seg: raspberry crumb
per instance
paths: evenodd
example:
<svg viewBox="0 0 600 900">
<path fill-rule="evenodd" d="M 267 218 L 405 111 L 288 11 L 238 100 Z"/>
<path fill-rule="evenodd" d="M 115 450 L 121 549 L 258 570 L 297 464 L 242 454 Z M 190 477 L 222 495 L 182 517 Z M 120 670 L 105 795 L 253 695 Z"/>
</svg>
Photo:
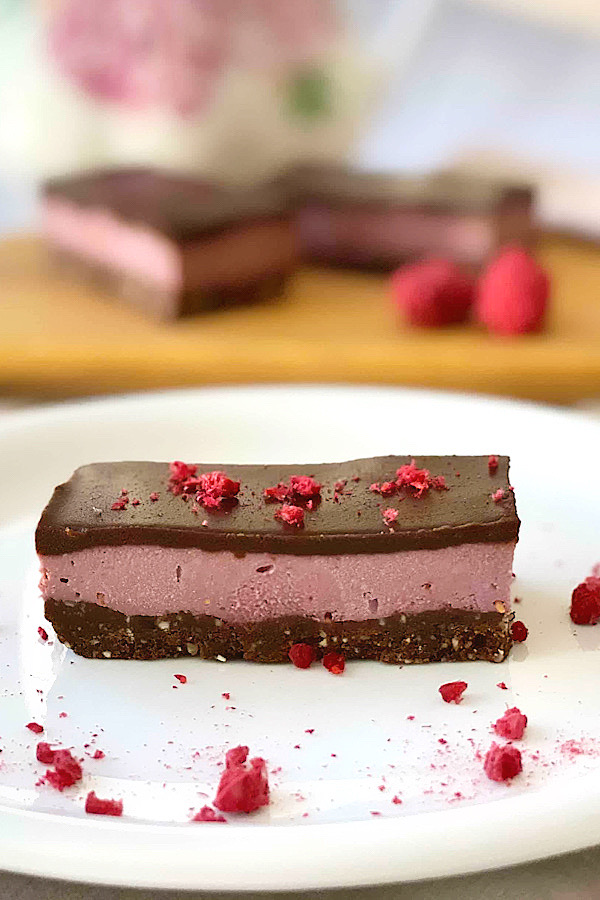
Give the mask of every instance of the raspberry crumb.
<svg viewBox="0 0 600 900">
<path fill-rule="evenodd" d="M 230 692 L 223 692 L 222 694 L 222 698 L 229 700 L 231 695 L 230 696 Z"/>
<path fill-rule="evenodd" d="M 92 758 L 97 760 L 105 758 L 105 754 L 102 750 L 98 749 L 96 749 L 92 756 Z"/>
<path fill-rule="evenodd" d="M 124 497 L 112 503 L 111 510 L 118 511 L 122 511 L 126 509 L 129 501 L 127 497 Z"/>
<path fill-rule="evenodd" d="M 392 803 L 398 805 L 403 803 L 402 799 L 396 795 L 392 798 Z"/>
<path fill-rule="evenodd" d="M 214 804 L 219 809 L 224 812 L 242 812 L 249 813 L 269 804 L 269 787 L 265 760 L 259 757 L 246 762 L 248 755 L 248 747 L 240 746 L 229 751 L 226 755 L 226 768 L 221 777 Z"/>
<path fill-rule="evenodd" d="M 522 762 L 520 750 L 510 745 L 506 745 L 502 747 L 493 742 L 485 758 L 484 765 L 484 770 L 488 778 L 497 782 L 503 782 L 512 779 L 522 771 Z"/>
<path fill-rule="evenodd" d="M 187 683 L 187 677 L 184 675 L 180 674 L 176 674 L 175 673 L 174 678 L 178 680 L 180 683 L 185 684 Z"/>
<path fill-rule="evenodd" d="M 340 652 L 332 651 L 325 654 L 322 660 L 323 666 L 330 672 L 335 675 L 340 675 L 344 672 L 345 666 L 345 658 Z"/>
<path fill-rule="evenodd" d="M 527 716 L 521 713 L 518 708 L 514 707 L 507 710 L 495 723 L 493 727 L 495 732 L 502 737 L 509 740 L 521 739 L 527 724 Z"/>
<path fill-rule="evenodd" d="M 488 460 L 488 465 L 489 475 L 493 475 L 497 473 L 499 462 L 497 455 L 489 455 Z"/>
<path fill-rule="evenodd" d="M 511 628 L 511 636 L 514 642 L 520 643 L 525 642 L 528 636 L 528 629 L 522 621 L 519 620 L 512 623 Z"/>
<path fill-rule="evenodd" d="M 275 514 L 275 518 L 280 520 L 289 525 L 300 528 L 304 526 L 304 509 L 298 506 L 285 504 L 280 507 Z"/>
<path fill-rule="evenodd" d="M 104 815 L 120 817 L 123 811 L 123 800 L 99 799 L 93 790 L 86 796 L 85 807 L 85 812 L 89 814 Z"/>
<path fill-rule="evenodd" d="M 136 506 L 140 505 L 141 501 L 137 498 L 135 498 L 131 500 L 132 506 Z"/>
<path fill-rule="evenodd" d="M 155 502 L 159 500 L 159 494 L 156 492 L 152 492 L 149 496 L 150 501 Z"/>
<path fill-rule="evenodd" d="M 426 469 L 418 469 L 413 458 L 410 463 L 397 468 L 395 481 L 389 481 L 381 483 L 372 483 L 369 488 L 370 491 L 379 493 L 383 496 L 391 496 L 404 488 L 410 496 L 419 498 L 431 489 L 440 491 L 448 489 L 444 476 L 434 476 Z"/>
<path fill-rule="evenodd" d="M 313 478 L 309 476 L 291 476 L 288 483 L 279 482 L 276 486 L 264 489 L 264 497 L 267 501 L 274 502 L 282 502 L 287 501 L 292 504 L 306 503 L 320 499 L 322 485 Z"/>
<path fill-rule="evenodd" d="M 600 617 L 600 578 L 592 575 L 574 589 L 571 600 L 570 615 L 571 619 L 575 624 L 582 625 L 595 625 Z"/>
<path fill-rule="evenodd" d="M 76 783 L 82 778 L 82 768 L 78 760 L 74 758 L 69 750 L 56 750 L 53 759 L 54 771 L 48 769 L 45 776 L 48 782 L 59 791 Z"/>
<path fill-rule="evenodd" d="M 41 742 L 37 744 L 36 751 L 36 758 L 38 761 L 47 765 L 52 764 L 54 760 L 55 751 L 51 747 L 49 743 L 45 742 Z"/>
<path fill-rule="evenodd" d="M 225 823 L 228 821 L 224 817 L 219 814 L 209 806 L 203 806 L 191 819 L 192 822 L 202 822 Z"/>
<path fill-rule="evenodd" d="M 503 690 L 508 690 L 508 688 L 505 682 L 502 681 L 502 682 L 497 683 L 497 687 Z"/>
<path fill-rule="evenodd" d="M 44 642 L 48 640 L 48 634 L 46 630 L 41 626 L 39 626 L 37 630 L 37 632 L 40 638 Z"/>
<path fill-rule="evenodd" d="M 33 732 L 35 734 L 40 734 L 44 732 L 43 726 L 35 722 L 31 722 L 26 725 L 26 728 Z"/>
<path fill-rule="evenodd" d="M 505 498 L 505 491 L 502 489 L 498 489 L 491 495 L 494 502 L 498 503 Z"/>
<path fill-rule="evenodd" d="M 385 524 L 391 528 L 398 518 L 399 511 L 395 509 L 391 508 L 386 508 L 382 513 Z"/>
<path fill-rule="evenodd" d="M 452 682 L 444 684 L 439 687 L 439 691 L 445 703 L 453 703 L 458 704 L 462 701 L 463 695 L 468 686 L 467 682 L 461 681 Z"/>
<path fill-rule="evenodd" d="M 297 668 L 306 669 L 316 660 L 316 652 L 312 646 L 302 643 L 298 643 L 291 646 L 288 654 L 291 661 Z"/>
</svg>

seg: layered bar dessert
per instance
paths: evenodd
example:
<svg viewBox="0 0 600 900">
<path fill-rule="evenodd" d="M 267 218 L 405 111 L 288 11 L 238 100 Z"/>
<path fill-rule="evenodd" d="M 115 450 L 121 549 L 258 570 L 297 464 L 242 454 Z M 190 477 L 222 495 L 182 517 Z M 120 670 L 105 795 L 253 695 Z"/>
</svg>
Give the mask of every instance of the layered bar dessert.
<svg viewBox="0 0 600 900">
<path fill-rule="evenodd" d="M 504 660 L 510 648 L 510 588 L 513 556 L 519 525 L 505 457 L 388 457 L 331 464 L 292 466 L 227 465 L 224 472 L 209 466 L 151 462 L 96 463 L 79 468 L 67 482 L 58 486 L 41 517 L 36 534 L 46 615 L 63 643 L 85 657 L 150 659 L 188 655 L 225 660 L 239 658 L 261 662 L 286 661 L 292 644 L 309 643 L 320 655 L 335 649 L 352 658 L 408 663 L 441 660 Z"/>
<path fill-rule="evenodd" d="M 257 188 L 231 188 L 194 178 L 153 169 L 135 168 L 97 171 L 53 180 L 44 185 L 42 201 L 42 228 L 47 244 L 61 265 L 74 270 L 137 307 L 160 318 L 170 319 L 226 304 L 244 303 L 280 294 L 297 260 L 296 246 L 287 197 L 273 184 Z"/>
<path fill-rule="evenodd" d="M 500 245 L 512 242 L 530 246 L 534 237 L 532 212 L 533 192 L 530 186 L 441 172 L 424 177 L 383 174 L 333 166 L 305 166 L 289 176 L 288 183 L 298 208 L 296 221 L 301 251 L 305 260 L 320 264 L 386 270 L 426 256 L 442 256 L 477 271 Z"/>
</svg>

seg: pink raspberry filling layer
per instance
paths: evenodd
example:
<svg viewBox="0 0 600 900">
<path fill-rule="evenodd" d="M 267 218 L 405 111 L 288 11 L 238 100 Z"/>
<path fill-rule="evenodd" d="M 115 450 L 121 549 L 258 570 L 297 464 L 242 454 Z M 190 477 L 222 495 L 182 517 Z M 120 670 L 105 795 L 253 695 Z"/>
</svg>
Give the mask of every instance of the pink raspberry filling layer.
<svg viewBox="0 0 600 900">
<path fill-rule="evenodd" d="M 111 546 L 90 548 L 73 553 L 41 557 L 43 597 L 71 603 L 84 602 L 96 603 L 129 615 L 155 616 L 176 612 L 211 615 L 233 623 L 264 621 L 284 616 L 293 616 L 352 621 L 359 621 L 398 614 L 452 609 L 493 613 L 499 600 L 508 612 L 514 542 L 465 544 L 438 549 L 370 554 L 306 556 L 286 554 L 246 553 L 241 559 L 232 553 L 153 546 Z"/>
</svg>

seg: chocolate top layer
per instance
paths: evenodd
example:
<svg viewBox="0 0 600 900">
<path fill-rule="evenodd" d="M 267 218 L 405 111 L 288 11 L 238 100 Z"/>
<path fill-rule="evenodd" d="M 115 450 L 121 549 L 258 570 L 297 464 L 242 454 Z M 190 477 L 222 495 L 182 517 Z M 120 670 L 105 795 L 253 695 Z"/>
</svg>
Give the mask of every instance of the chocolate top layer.
<svg viewBox="0 0 600 900">
<path fill-rule="evenodd" d="M 533 190 L 530 186 L 496 179 L 488 179 L 442 171 L 427 175 L 400 175 L 388 173 L 365 171 L 337 165 L 306 165 L 298 167 L 283 177 L 291 194 L 297 202 L 304 203 L 311 202 L 345 206 L 350 205 L 373 205 L 393 208 L 401 205 L 441 212 L 468 213 L 493 213 L 507 203 L 530 204 L 533 198 Z"/>
<path fill-rule="evenodd" d="M 44 196 L 65 200 L 82 207 L 108 211 L 127 221 L 140 223 L 180 240 L 191 239 L 249 218 L 276 217 L 289 213 L 289 204 L 286 194 L 275 183 L 249 188 L 233 188 L 193 177 L 151 168 L 124 168 L 100 170 L 51 180 L 44 185 Z"/>
<path fill-rule="evenodd" d="M 238 503 L 228 510 L 194 510 L 193 497 L 186 502 L 168 491 L 169 468 L 167 463 L 145 462 L 96 463 L 79 468 L 67 483 L 58 486 L 42 515 L 35 537 L 39 554 L 60 554 L 100 545 L 143 544 L 231 551 L 238 553 L 254 551 L 302 555 L 389 552 L 479 542 L 507 542 L 517 539 L 519 526 L 513 493 L 508 490 L 508 457 L 500 457 L 496 474 L 488 473 L 488 457 L 416 457 L 416 464 L 446 478 L 448 491 L 431 490 L 418 499 L 403 489 L 395 496 L 384 497 L 369 490 L 371 483 L 393 480 L 397 469 L 410 461 L 410 457 L 390 456 L 318 465 L 198 465 L 198 474 L 219 468 L 241 483 Z M 311 475 L 322 484 L 321 499 L 312 510 L 306 509 L 303 528 L 290 527 L 273 517 L 280 505 L 264 501 L 264 489 L 289 480 L 291 475 Z M 141 504 L 129 503 L 124 510 L 111 510 L 123 488 Z M 381 512 L 390 507 L 400 512 L 393 528 L 385 525 Z M 495 503 L 491 494 L 504 488 L 505 498 Z M 335 483 L 346 480 L 343 492 L 335 494 Z M 149 499 L 154 491 L 160 496 L 156 503 Z"/>
</svg>

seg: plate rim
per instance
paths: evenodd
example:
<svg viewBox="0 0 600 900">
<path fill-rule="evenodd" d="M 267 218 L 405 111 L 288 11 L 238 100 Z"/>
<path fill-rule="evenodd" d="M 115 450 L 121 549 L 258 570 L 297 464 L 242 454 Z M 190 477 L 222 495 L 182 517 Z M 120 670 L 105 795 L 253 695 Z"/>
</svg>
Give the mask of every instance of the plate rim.
<svg viewBox="0 0 600 900">
<path fill-rule="evenodd" d="M 0 867 L 12 872 L 109 886 L 233 891 L 314 889 L 374 885 L 464 874 L 519 864 L 600 844 L 600 820 L 597 815 L 600 785 L 592 775 L 566 781 L 566 788 L 555 785 L 494 801 L 493 821 L 484 824 L 472 810 L 488 804 L 339 823 L 229 825 L 225 832 L 204 826 L 200 835 L 184 824 L 159 824 L 122 820 L 118 822 L 18 809 L 0 803 Z M 6 411 L 0 418 L 0 439 L 31 426 L 53 424 L 58 416 L 70 419 L 88 409 L 111 411 L 141 402 L 150 406 L 181 399 L 247 394 L 326 393 L 423 397 L 435 402 L 474 402 L 508 410 L 517 408 L 585 424 L 600 434 L 600 422 L 582 411 L 522 400 L 462 392 L 399 387 L 325 384 L 266 384 L 222 385 L 110 395 Z M 225 873 L 216 851 L 224 847 L 223 837 L 236 845 L 237 864 Z M 550 820 L 561 815 L 561 829 L 551 829 L 540 846 L 539 821 L 542 813 Z M 412 844 L 418 836 L 419 856 L 397 863 L 398 847 Z M 165 850 L 163 859 L 153 859 L 145 851 L 158 840 Z M 448 842 L 449 822 L 453 833 L 460 829 L 459 842 L 464 851 L 457 854 L 454 840 Z M 152 872 L 141 873 L 139 859 L 152 860 Z M 278 850 L 278 868 L 268 867 L 268 857 Z M 194 856 L 193 865 L 182 865 L 182 851 Z M 78 855 L 75 863 L 70 851 L 78 832 Z M 310 867 L 299 868 L 298 860 L 310 858 Z M 112 867 L 108 872 L 104 855 L 110 851 Z M 535 816 L 531 804 L 532 793 L 537 798 Z M 339 872 L 341 859 L 347 864 L 344 872 Z M 81 841 L 82 833 L 97 839 Z M 570 800 L 566 808 L 562 802 L 568 793 Z M 48 830 L 53 832 L 53 841 L 47 842 Z M 465 861 L 465 840 L 470 850 Z M 242 861 L 244 882 L 239 881 Z"/>
</svg>

